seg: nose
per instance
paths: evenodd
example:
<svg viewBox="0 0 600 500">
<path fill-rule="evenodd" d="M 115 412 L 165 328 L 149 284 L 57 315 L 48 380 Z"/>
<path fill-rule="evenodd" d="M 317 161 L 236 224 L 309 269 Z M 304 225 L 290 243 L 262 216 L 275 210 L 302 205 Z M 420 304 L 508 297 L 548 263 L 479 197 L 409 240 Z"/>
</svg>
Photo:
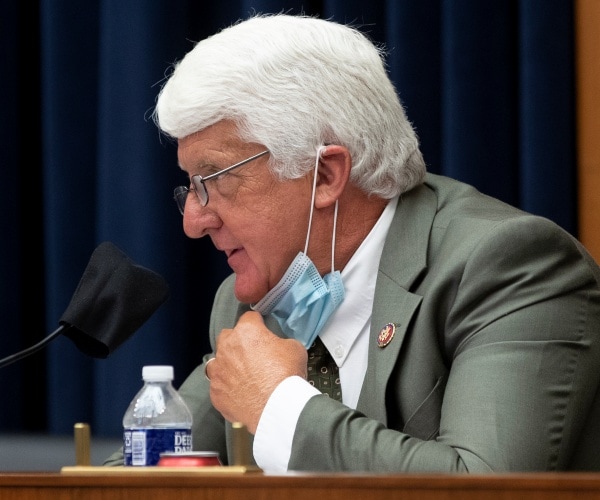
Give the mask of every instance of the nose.
<svg viewBox="0 0 600 500">
<path fill-rule="evenodd" d="M 198 202 L 190 204 L 189 199 L 185 206 L 183 217 L 183 225 L 184 233 L 190 238 L 197 239 L 207 235 L 210 229 L 217 229 L 223 224 L 220 218 L 214 211 L 210 209 L 208 205 L 204 207 Z"/>
</svg>

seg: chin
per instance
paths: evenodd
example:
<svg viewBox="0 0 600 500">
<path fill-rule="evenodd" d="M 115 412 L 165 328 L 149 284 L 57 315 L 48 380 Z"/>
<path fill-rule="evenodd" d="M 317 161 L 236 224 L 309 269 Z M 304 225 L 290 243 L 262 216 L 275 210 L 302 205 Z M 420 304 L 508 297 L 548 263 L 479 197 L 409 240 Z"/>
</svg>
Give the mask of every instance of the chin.
<svg viewBox="0 0 600 500">
<path fill-rule="evenodd" d="M 244 286 L 243 282 L 241 282 L 237 276 L 236 278 L 234 289 L 234 294 L 237 300 L 242 303 L 251 305 L 256 303 L 268 292 L 266 291 L 258 290 L 254 287 L 250 287 Z"/>
</svg>

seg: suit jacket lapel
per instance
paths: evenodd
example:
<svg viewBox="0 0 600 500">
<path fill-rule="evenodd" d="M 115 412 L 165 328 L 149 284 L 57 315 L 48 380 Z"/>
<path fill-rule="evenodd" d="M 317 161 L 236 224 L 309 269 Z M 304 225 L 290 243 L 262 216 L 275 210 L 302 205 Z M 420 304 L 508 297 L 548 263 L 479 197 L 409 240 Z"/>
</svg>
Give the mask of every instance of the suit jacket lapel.
<svg viewBox="0 0 600 500">
<path fill-rule="evenodd" d="M 393 221 L 387 236 L 378 272 L 371 323 L 367 371 L 357 406 L 358 410 L 370 417 L 387 424 L 387 414 L 385 404 L 385 389 L 405 338 L 409 324 L 423 297 L 410 292 L 411 287 L 426 268 L 426 260 L 430 230 L 437 210 L 437 198 L 430 189 L 422 185 L 405 194 L 400 198 Z M 393 339 L 384 347 L 379 347 L 377 340 L 380 330 L 389 323 L 395 324 L 396 330 Z"/>
</svg>

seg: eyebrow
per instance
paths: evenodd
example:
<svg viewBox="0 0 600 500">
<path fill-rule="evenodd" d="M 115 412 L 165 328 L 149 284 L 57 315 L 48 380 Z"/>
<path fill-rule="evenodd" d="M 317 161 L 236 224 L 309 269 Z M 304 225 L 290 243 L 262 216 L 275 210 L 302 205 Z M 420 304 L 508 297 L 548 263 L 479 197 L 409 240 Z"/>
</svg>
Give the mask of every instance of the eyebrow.
<svg viewBox="0 0 600 500">
<path fill-rule="evenodd" d="M 192 176 L 199 175 L 205 177 L 213 173 L 217 172 L 222 169 L 210 161 L 199 161 L 193 165 L 189 172 L 180 165 L 178 166 L 181 170 L 186 176 L 191 178 Z M 189 173 L 194 172 L 196 173 Z"/>
</svg>

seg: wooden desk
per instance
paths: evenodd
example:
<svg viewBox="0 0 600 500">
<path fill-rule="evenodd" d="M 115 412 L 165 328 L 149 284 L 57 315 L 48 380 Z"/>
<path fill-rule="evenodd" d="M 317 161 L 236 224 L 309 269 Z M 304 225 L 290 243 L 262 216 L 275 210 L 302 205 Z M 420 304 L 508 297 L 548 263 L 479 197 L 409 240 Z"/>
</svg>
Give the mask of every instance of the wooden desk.
<svg viewBox="0 0 600 500">
<path fill-rule="evenodd" d="M 116 475 L 45 473 L 0 473 L 0 496 L 2 500 L 68 499 L 93 500 L 146 500 L 150 499 L 171 500 L 265 500 L 269 499 L 304 500 L 323 498 L 330 500 L 347 500 L 351 499 L 378 500 L 382 499 L 423 500 L 525 499 L 540 500 L 570 499 L 575 500 L 600 499 L 600 474 L 561 473 L 557 474 L 518 474 L 485 476 L 471 475 L 413 475 L 293 474 L 277 476 L 254 473 L 236 475 L 180 473 L 168 474 L 148 474 Z"/>
</svg>

